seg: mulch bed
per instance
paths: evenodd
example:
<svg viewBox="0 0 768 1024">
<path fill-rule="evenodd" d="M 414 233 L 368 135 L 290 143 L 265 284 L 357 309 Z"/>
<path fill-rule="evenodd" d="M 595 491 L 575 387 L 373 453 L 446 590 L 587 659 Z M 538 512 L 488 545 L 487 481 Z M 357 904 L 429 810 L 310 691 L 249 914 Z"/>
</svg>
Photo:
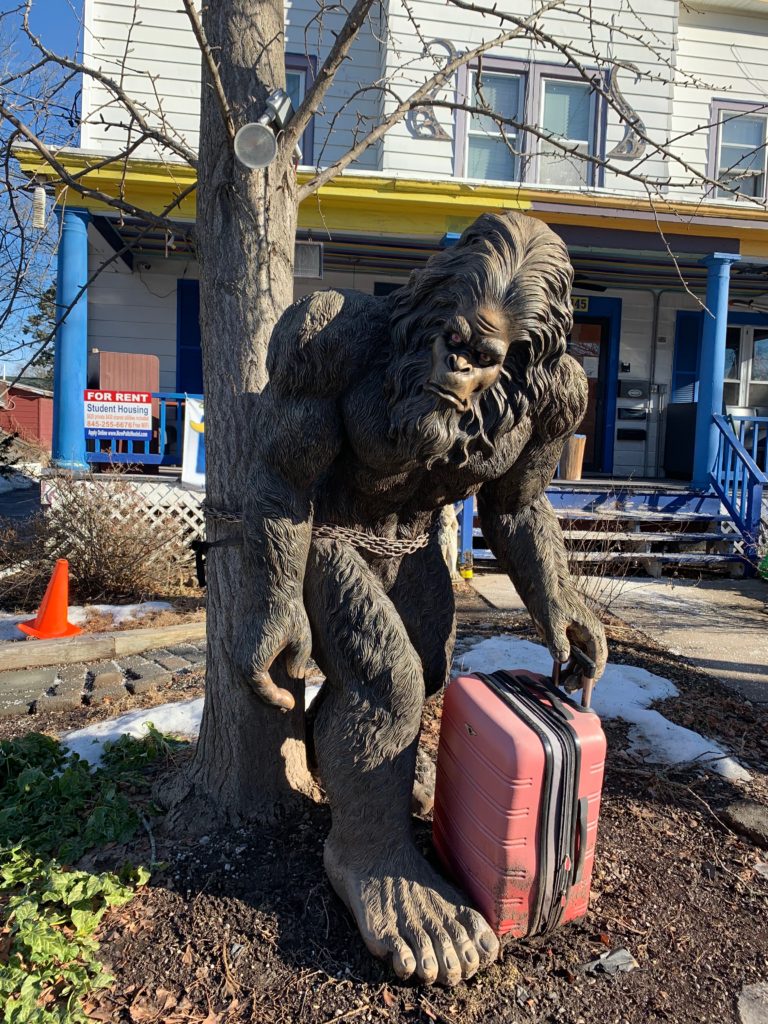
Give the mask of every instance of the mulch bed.
<svg viewBox="0 0 768 1024">
<path fill-rule="evenodd" d="M 607 723 L 609 752 L 591 909 L 586 919 L 545 938 L 507 943 L 499 963 L 451 991 L 398 983 L 387 967 L 369 956 L 322 872 L 322 843 L 329 826 L 328 807 L 308 803 L 300 816 L 272 830 L 248 829 L 170 843 L 157 839 L 157 855 L 167 866 L 154 872 L 150 885 L 130 904 L 104 919 L 101 956 L 116 978 L 113 989 L 88 1003 L 95 1020 L 120 1022 L 306 1024 L 373 1021 L 508 1024 L 519 1021 L 566 1024 L 639 1024 L 661 1021 L 677 1024 L 738 1024 L 736 1001 L 743 986 L 768 978 L 768 878 L 756 868 L 768 855 L 721 824 L 718 811 L 745 791 L 699 769 L 671 770 L 643 764 L 626 754 L 626 728 L 619 722 Z M 674 680 L 683 696 L 664 702 L 663 712 L 673 720 L 711 735 L 736 751 L 755 778 L 748 794 L 767 802 L 768 711 L 748 705 L 635 631 L 615 622 L 610 627 L 612 661 L 637 664 Z M 532 636 L 527 618 L 472 611 L 462 617 L 461 638 L 512 632 Z M 592 978 L 579 971 L 581 965 L 618 946 L 630 950 L 640 967 L 630 973 Z M 439 699 L 426 709 L 422 742 L 428 753 L 435 753 L 440 711 Z M 144 835 L 128 853 L 135 862 L 149 862 L 149 839 Z M 420 847 L 432 858 L 429 822 L 418 821 L 417 834 Z M 42 726 L 31 717 L 18 724 L 19 732 Z M 77 717 L 93 718 L 87 708 Z M 119 851 L 105 851 L 106 862 Z"/>
</svg>

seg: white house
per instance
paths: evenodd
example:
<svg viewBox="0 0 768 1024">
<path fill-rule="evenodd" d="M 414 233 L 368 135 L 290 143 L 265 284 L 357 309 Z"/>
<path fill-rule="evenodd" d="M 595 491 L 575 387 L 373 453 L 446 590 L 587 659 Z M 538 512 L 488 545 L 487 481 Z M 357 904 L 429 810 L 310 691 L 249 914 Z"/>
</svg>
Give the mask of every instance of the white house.
<svg viewBox="0 0 768 1024">
<path fill-rule="evenodd" d="M 590 406 L 584 424 L 587 472 L 621 478 L 694 478 L 703 485 L 717 442 L 711 416 L 727 406 L 768 412 L 768 215 L 766 211 L 768 0 L 698 0 L 694 9 L 675 0 L 646 0 L 642 13 L 622 0 L 597 0 L 588 7 L 573 0 L 539 16 L 537 37 L 512 38 L 483 54 L 481 90 L 499 113 L 539 128 L 540 136 L 509 128 L 511 148 L 491 120 L 440 106 L 442 100 L 470 103 L 476 97 L 478 60 L 459 69 L 428 106 L 405 118 L 300 210 L 300 238 L 323 242 L 322 279 L 296 277 L 296 295 L 327 285 L 374 291 L 391 289 L 484 210 L 521 209 L 548 222 L 567 242 L 576 272 L 576 321 L 570 346 L 590 378 Z M 197 267 L 189 245 L 124 219 L 102 203 L 69 197 L 61 249 L 60 288 L 67 288 L 66 264 L 94 271 L 129 240 L 136 243 L 92 282 L 71 327 L 84 364 L 86 348 L 157 355 L 160 391 L 196 394 L 204 389 L 199 350 Z M 303 140 L 301 177 L 333 162 L 445 62 L 515 26 L 434 0 L 384 0 L 362 32 Z M 198 139 L 200 52 L 179 0 L 85 0 L 85 61 L 122 81 L 143 117 L 194 150 Z M 125 117 L 104 85 L 84 77 L 79 144 L 60 154 L 67 167 L 84 171 L 84 180 L 113 193 L 121 185 L 136 206 L 158 211 L 195 176 L 180 157 L 145 142 L 124 162 L 103 166 L 103 157 L 120 152 L 126 142 Z M 338 12 L 319 18 L 311 0 L 286 4 L 287 90 L 299 101 L 341 22 Z M 59 380 L 60 438 L 68 417 L 82 417 L 73 404 L 84 380 Z M 599 87 L 592 86 L 549 40 L 567 40 Z M 545 141 L 551 133 L 595 161 L 571 160 Z M 501 2 L 498 8 L 521 19 L 533 13 L 532 2 Z M 24 153 L 20 161 L 29 174 L 45 175 L 37 156 Z M 194 220 L 193 199 L 177 208 L 178 221 Z M 65 462 L 74 455 L 60 439 L 58 454 Z M 708 286 L 715 319 L 702 308 Z"/>
</svg>

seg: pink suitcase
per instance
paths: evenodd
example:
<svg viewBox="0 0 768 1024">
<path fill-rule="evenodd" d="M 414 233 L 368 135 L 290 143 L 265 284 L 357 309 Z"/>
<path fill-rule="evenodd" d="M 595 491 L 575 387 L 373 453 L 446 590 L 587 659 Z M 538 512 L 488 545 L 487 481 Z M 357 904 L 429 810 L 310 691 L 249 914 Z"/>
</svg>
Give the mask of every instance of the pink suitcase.
<svg viewBox="0 0 768 1024">
<path fill-rule="evenodd" d="M 509 933 L 516 937 L 543 933 L 587 913 L 606 751 L 605 735 L 595 711 L 575 703 L 548 678 L 523 671 L 503 671 L 457 677 L 445 691 L 438 755 L 433 828 L 434 843 L 443 862 L 499 936 Z M 583 691 L 588 704 L 591 680 Z"/>
</svg>

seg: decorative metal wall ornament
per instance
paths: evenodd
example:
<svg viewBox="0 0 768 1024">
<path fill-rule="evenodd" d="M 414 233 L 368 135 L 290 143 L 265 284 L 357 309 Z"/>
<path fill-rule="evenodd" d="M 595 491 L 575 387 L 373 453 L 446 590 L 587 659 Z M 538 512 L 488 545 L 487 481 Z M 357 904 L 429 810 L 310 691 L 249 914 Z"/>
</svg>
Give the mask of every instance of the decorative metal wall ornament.
<svg viewBox="0 0 768 1024">
<path fill-rule="evenodd" d="M 451 137 L 442 126 L 438 120 L 431 103 L 428 101 L 410 110 L 405 119 L 409 131 L 413 137 L 433 141 L 450 141 Z M 458 52 L 450 40 L 440 39 L 434 39 L 427 43 L 422 54 L 423 57 L 432 57 L 439 68 L 443 68 L 457 56 Z M 445 57 L 437 56 L 432 53 L 432 47 L 445 49 Z M 429 92 L 430 99 L 434 99 L 442 87 L 437 87 Z"/>
<path fill-rule="evenodd" d="M 645 152 L 647 143 L 640 133 L 646 134 L 646 127 L 640 116 L 631 106 L 621 92 L 618 82 L 618 69 L 632 71 L 635 75 L 635 82 L 640 78 L 640 71 L 634 63 L 625 62 L 617 65 L 609 76 L 607 92 L 624 121 L 624 135 L 617 145 L 606 155 L 606 159 L 623 160 L 634 160 L 640 158 Z"/>
</svg>

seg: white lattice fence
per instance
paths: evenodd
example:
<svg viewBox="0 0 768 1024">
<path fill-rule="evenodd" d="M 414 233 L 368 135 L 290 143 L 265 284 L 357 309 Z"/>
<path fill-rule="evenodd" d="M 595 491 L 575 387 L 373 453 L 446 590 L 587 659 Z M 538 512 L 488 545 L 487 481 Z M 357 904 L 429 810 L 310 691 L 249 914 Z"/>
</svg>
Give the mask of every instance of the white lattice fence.
<svg viewBox="0 0 768 1024">
<path fill-rule="evenodd" d="M 146 520 L 149 542 L 152 536 L 152 528 L 157 525 L 178 527 L 179 537 L 187 549 L 192 540 L 205 537 L 205 521 L 201 506 L 205 496 L 203 492 L 187 490 L 175 483 L 160 479 L 132 479 L 104 475 L 85 478 L 72 483 L 91 490 L 101 488 L 106 491 L 110 505 L 110 518 L 117 523 L 129 516 L 134 520 L 137 513 Z M 57 496 L 57 482 L 55 477 L 43 481 L 41 499 L 43 505 L 55 505 Z"/>
</svg>

